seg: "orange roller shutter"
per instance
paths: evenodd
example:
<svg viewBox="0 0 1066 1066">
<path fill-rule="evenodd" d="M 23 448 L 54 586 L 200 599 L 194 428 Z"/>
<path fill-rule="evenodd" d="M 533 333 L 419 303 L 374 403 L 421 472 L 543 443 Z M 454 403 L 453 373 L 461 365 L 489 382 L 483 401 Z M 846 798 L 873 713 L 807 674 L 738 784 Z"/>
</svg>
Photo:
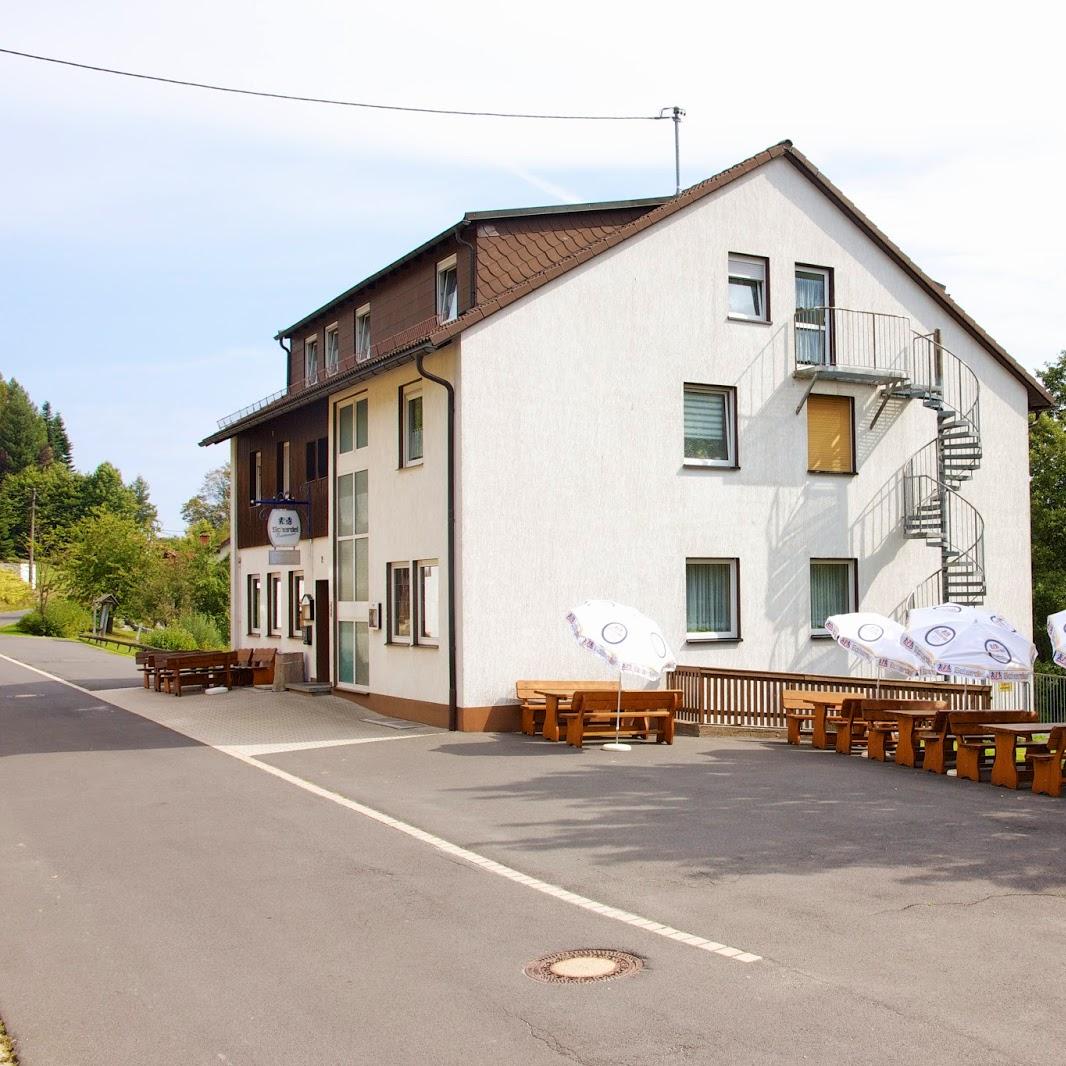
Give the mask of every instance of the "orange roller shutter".
<svg viewBox="0 0 1066 1066">
<path fill-rule="evenodd" d="M 810 395 L 807 402 L 808 446 L 808 469 L 813 472 L 854 473 L 853 438 L 853 404 L 851 398 L 846 396 Z"/>
</svg>

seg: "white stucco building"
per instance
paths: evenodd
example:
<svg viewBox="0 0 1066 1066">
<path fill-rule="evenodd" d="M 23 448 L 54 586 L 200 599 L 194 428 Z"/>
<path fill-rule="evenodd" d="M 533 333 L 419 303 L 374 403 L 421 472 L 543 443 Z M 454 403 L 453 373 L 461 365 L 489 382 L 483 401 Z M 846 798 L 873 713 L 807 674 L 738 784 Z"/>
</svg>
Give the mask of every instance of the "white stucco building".
<svg viewBox="0 0 1066 1066">
<path fill-rule="evenodd" d="M 475 214 L 278 335 L 291 343 L 286 393 L 233 419 L 204 443 L 231 439 L 234 463 L 233 640 L 308 651 L 308 672 L 390 714 L 469 729 L 512 728 L 515 679 L 598 676 L 603 670 L 569 638 L 565 612 L 581 599 L 603 597 L 633 603 L 658 620 L 682 663 L 751 670 L 846 673 L 847 657 L 820 629 L 826 614 L 860 608 L 898 615 L 911 602 L 987 601 L 1021 624 L 1031 618 L 1027 414 L 1049 404 L 1043 388 L 786 141 L 672 199 Z M 244 501 L 284 491 L 313 503 L 315 541 L 302 544 L 300 582 L 271 570 L 257 512 Z M 294 588 L 315 590 L 317 619 L 308 650 L 293 617 Z"/>
</svg>

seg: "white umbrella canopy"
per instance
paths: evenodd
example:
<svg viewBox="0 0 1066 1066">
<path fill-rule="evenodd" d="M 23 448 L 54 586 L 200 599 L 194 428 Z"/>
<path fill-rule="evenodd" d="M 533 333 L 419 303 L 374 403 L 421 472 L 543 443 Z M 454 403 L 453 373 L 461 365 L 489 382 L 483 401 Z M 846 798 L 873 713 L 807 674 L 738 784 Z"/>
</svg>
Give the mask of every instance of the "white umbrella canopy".
<svg viewBox="0 0 1066 1066">
<path fill-rule="evenodd" d="M 629 751 L 631 746 L 619 742 L 621 710 L 622 673 L 628 673 L 654 681 L 659 680 L 664 672 L 675 668 L 677 664 L 657 623 L 636 609 L 608 600 L 588 600 L 571 610 L 567 616 L 572 632 L 580 645 L 602 658 L 619 671 L 618 709 L 616 719 L 616 736 L 614 742 L 604 745 L 604 751 Z"/>
<path fill-rule="evenodd" d="M 575 637 L 580 645 L 598 655 L 619 671 L 655 681 L 659 680 L 664 672 L 675 668 L 677 664 L 657 623 L 636 609 L 608 600 L 588 600 L 568 612 L 567 619 Z"/>
<path fill-rule="evenodd" d="M 937 607 L 911 611 L 908 620 L 909 624 L 902 640 L 904 646 L 916 652 L 938 673 L 976 679 L 1022 681 L 1030 679 L 1036 656 L 1035 646 L 1004 617 L 994 612 L 951 604 L 944 604 Z"/>
<path fill-rule="evenodd" d="M 1052 644 L 1053 656 L 1053 661 L 1060 666 L 1066 666 L 1066 610 L 1047 616 L 1047 631 Z"/>
<path fill-rule="evenodd" d="M 875 664 L 879 672 L 884 671 L 908 677 L 926 669 L 925 661 L 913 651 L 903 646 L 901 639 L 904 633 L 904 626 L 894 620 L 873 612 L 855 612 L 831 616 L 825 620 L 825 628 L 841 646 L 866 660 Z"/>
</svg>

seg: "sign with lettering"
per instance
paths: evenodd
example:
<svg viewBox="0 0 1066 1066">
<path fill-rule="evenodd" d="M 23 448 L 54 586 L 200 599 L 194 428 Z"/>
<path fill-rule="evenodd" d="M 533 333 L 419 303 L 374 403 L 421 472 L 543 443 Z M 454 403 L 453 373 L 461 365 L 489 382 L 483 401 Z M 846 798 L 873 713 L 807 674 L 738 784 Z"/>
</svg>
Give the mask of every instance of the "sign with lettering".
<svg viewBox="0 0 1066 1066">
<path fill-rule="evenodd" d="M 297 547 L 301 538 L 301 521 L 299 513 L 295 510 L 290 508 L 274 508 L 269 512 L 267 520 L 267 528 L 269 541 L 274 547 L 280 549 Z"/>
</svg>

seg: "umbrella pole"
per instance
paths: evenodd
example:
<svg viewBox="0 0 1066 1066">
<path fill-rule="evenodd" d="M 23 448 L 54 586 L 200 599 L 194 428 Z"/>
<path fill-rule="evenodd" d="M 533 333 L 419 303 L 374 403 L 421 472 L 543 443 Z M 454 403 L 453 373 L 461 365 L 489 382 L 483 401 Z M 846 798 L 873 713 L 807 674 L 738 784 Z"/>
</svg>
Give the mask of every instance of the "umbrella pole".
<svg viewBox="0 0 1066 1066">
<path fill-rule="evenodd" d="M 602 750 L 615 751 L 630 751 L 630 745 L 620 743 L 620 729 L 622 686 L 622 669 L 619 670 L 618 690 L 616 716 L 616 735 L 615 740 L 604 745 Z"/>
</svg>

